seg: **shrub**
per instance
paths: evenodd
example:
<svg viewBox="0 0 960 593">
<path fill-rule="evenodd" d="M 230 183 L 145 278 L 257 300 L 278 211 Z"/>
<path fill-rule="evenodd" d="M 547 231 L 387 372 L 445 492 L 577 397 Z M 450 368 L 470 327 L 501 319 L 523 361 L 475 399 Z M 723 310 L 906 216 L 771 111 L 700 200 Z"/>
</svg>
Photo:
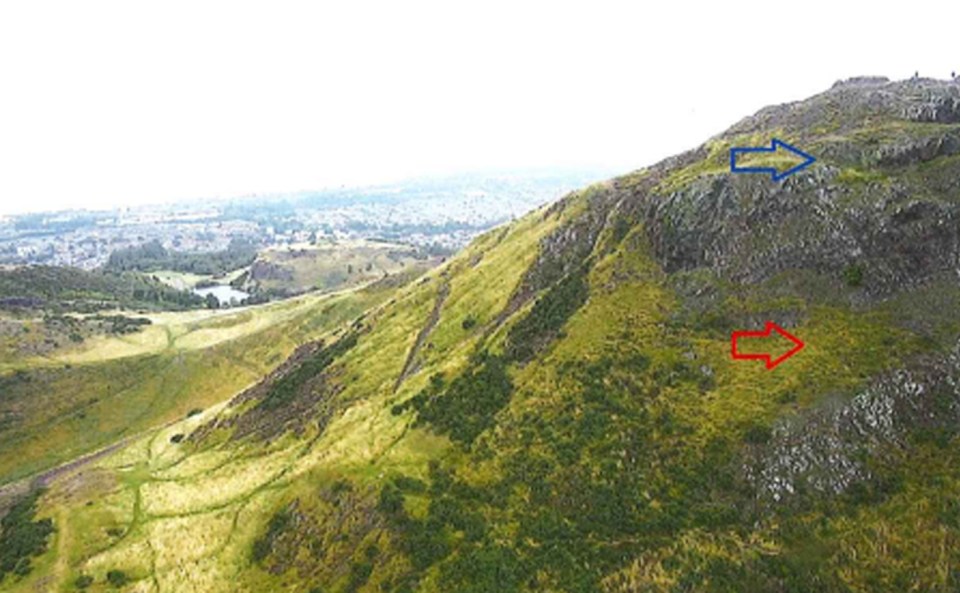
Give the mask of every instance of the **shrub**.
<svg viewBox="0 0 960 593">
<path fill-rule="evenodd" d="M 269 555 L 272 550 L 274 541 L 286 530 L 293 518 L 292 514 L 288 508 L 284 508 L 274 514 L 269 523 L 267 531 L 264 535 L 254 541 L 252 552 L 252 557 L 255 563 L 260 563 Z"/>
<path fill-rule="evenodd" d="M 509 333 L 505 351 L 508 361 L 525 362 L 533 358 L 539 350 L 557 335 L 564 324 L 587 300 L 589 290 L 582 270 L 578 270 L 562 279 L 542 296 L 534 305 L 528 314 L 514 325 Z"/>
<path fill-rule="evenodd" d="M 252 557 L 255 563 L 261 563 L 269 554 L 271 550 L 270 542 L 264 538 L 255 539 L 252 549 Z"/>
<path fill-rule="evenodd" d="M 745 430 L 744 441 L 749 444 L 760 445 L 769 442 L 773 435 L 772 430 L 770 427 L 760 424 L 753 424 Z"/>
<path fill-rule="evenodd" d="M 403 475 L 401 475 L 394 478 L 393 481 L 397 488 L 405 492 L 418 493 L 422 493 L 426 491 L 426 484 L 422 481 L 416 478 Z"/>
<path fill-rule="evenodd" d="M 360 561 L 352 564 L 350 570 L 350 576 L 349 581 L 345 589 L 346 592 L 353 593 L 359 590 L 368 580 L 373 571 L 373 564 L 367 561 Z"/>
<path fill-rule="evenodd" d="M 130 580 L 124 571 L 115 569 L 113 569 L 107 572 L 106 577 L 108 583 L 114 587 L 120 587 L 124 585 Z"/>
<path fill-rule="evenodd" d="M 854 264 L 844 269 L 843 274 L 843 278 L 846 284 L 851 287 L 858 287 L 862 285 L 864 278 L 864 272 L 861 266 Z"/>
<path fill-rule="evenodd" d="M 783 404 L 795 403 L 797 400 L 797 395 L 795 391 L 791 390 L 786 391 L 779 395 L 777 399 L 778 403 Z"/>
<path fill-rule="evenodd" d="M 48 537 L 54 530 L 51 519 L 33 520 L 36 510 L 36 502 L 41 493 L 37 491 L 16 503 L 0 522 L 0 581 L 7 572 L 22 576 L 30 572 L 30 559 L 46 551 Z"/>
<path fill-rule="evenodd" d="M 444 566 L 441 572 L 442 582 L 451 590 L 476 592 L 485 591 L 494 591 L 505 593 L 520 591 L 523 579 L 520 561 L 512 550 L 495 544 L 485 543 L 470 548 L 465 555 L 456 557 L 454 561 Z"/>
<path fill-rule="evenodd" d="M 483 353 L 474 360 L 471 367 L 455 379 L 444 389 L 444 383 L 441 376 L 432 377 L 430 386 L 398 409 L 394 408 L 394 414 L 410 405 L 418 412 L 418 423 L 429 423 L 439 432 L 447 435 L 453 440 L 466 444 L 472 443 L 479 434 L 494 424 L 495 416 L 509 401 L 513 390 L 513 386 L 507 373 L 505 361 L 500 357 Z"/>
<path fill-rule="evenodd" d="M 74 582 L 75 587 L 78 589 L 85 589 L 92 585 L 94 580 L 92 576 L 88 575 L 79 575 Z"/>
<path fill-rule="evenodd" d="M 392 484 L 387 484 L 381 491 L 377 509 L 381 512 L 388 515 L 395 515 L 401 513 L 404 508 L 404 495 L 398 487 Z"/>
</svg>

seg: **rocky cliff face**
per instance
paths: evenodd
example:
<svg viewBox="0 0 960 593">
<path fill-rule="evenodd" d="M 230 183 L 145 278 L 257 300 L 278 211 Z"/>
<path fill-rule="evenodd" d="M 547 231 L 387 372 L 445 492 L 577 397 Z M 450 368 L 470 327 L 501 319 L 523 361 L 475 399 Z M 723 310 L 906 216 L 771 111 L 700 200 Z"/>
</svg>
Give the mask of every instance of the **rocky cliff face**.
<svg viewBox="0 0 960 593">
<path fill-rule="evenodd" d="M 893 83 L 872 79 L 839 84 L 825 93 L 803 102 L 768 108 L 744 120 L 699 149 L 666 161 L 600 189 L 593 202 L 603 204 L 606 211 L 598 216 L 615 222 L 621 216 L 644 226 L 654 252 L 667 272 L 706 269 L 740 284 L 756 284 L 787 270 L 806 269 L 859 286 L 870 295 L 885 295 L 938 278 L 957 274 L 960 269 L 960 206 L 954 198 L 960 190 L 960 84 L 921 80 Z M 818 164 L 777 184 L 764 176 L 730 174 L 726 166 L 730 146 L 767 145 L 774 136 L 788 139 L 819 158 Z M 858 278 L 843 278 L 845 272 Z"/>
<path fill-rule="evenodd" d="M 829 496 L 842 494 L 850 488 L 875 478 L 867 460 L 878 456 L 889 457 L 909 450 L 913 438 L 938 440 L 947 443 L 956 438 L 960 429 L 960 343 L 951 354 L 938 359 L 918 361 L 909 369 L 899 369 L 876 378 L 869 387 L 848 401 L 827 399 L 822 406 L 809 415 L 780 422 L 773 431 L 769 443 L 751 452 L 743 469 L 761 499 L 774 502 L 788 501 L 798 494 Z"/>
</svg>

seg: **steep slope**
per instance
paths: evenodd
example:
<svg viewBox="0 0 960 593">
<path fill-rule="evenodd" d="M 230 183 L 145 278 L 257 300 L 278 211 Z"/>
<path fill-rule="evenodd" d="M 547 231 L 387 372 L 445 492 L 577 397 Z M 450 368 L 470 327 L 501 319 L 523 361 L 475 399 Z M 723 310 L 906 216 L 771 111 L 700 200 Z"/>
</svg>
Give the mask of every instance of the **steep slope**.
<svg viewBox="0 0 960 593">
<path fill-rule="evenodd" d="M 960 585 L 960 381 L 960 88 L 955 82 L 850 80 L 806 101 L 766 109 L 689 153 L 580 192 L 481 237 L 453 260 L 297 353 L 269 377 L 224 405 L 151 434 L 91 467 L 53 482 L 38 502 L 37 519 L 52 518 L 56 531 L 28 577 L 7 576 L 0 589 L 110 589 L 110 579 L 138 591 L 606 591 L 953 591 Z M 783 181 L 729 173 L 729 147 L 766 145 L 775 135 L 819 157 L 816 165 Z M 770 372 L 758 363 L 730 359 L 730 331 L 761 328 L 771 319 L 806 341 L 805 350 Z"/>
</svg>

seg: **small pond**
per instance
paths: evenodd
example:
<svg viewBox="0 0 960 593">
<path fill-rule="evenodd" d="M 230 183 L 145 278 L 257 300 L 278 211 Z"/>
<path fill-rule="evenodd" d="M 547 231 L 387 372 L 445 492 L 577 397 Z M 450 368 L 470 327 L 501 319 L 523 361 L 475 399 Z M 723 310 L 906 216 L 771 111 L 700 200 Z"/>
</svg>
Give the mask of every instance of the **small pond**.
<svg viewBox="0 0 960 593">
<path fill-rule="evenodd" d="M 236 289 L 228 285 L 218 285 L 216 286 L 194 289 L 193 292 L 205 298 L 208 294 L 212 294 L 223 304 L 227 304 L 235 300 L 239 305 L 242 301 L 250 296 L 248 293 Z"/>
</svg>

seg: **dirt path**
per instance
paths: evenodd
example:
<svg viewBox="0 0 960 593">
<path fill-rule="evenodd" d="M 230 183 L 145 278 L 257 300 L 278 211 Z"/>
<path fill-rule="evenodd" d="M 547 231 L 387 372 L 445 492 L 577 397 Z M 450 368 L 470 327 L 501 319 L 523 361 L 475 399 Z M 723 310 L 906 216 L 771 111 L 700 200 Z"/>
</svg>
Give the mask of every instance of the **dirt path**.
<svg viewBox="0 0 960 593">
<path fill-rule="evenodd" d="M 69 572 L 68 555 L 72 542 L 72 531 L 68 528 L 64 527 L 68 525 L 66 511 L 61 507 L 56 513 L 55 524 L 62 527 L 56 531 L 57 547 L 56 559 L 53 570 L 53 582 L 58 583 L 66 583 Z"/>
<path fill-rule="evenodd" d="M 103 458 L 131 442 L 140 435 L 137 435 L 124 438 L 114 444 L 61 465 L 35 476 L 32 483 L 37 487 L 46 488 L 56 479 L 65 474 Z"/>
<path fill-rule="evenodd" d="M 0 506 L 6 497 L 17 497 L 34 488 L 45 488 L 58 478 L 79 468 L 99 460 L 105 457 L 148 433 L 164 429 L 181 420 L 178 419 L 138 434 L 125 437 L 106 447 L 79 457 L 60 465 L 38 473 L 23 479 L 0 486 Z"/>
<path fill-rule="evenodd" d="M 409 375 L 415 371 L 416 366 L 416 358 L 421 348 L 438 322 L 443 305 L 450 292 L 449 282 L 445 272 L 440 275 L 442 283 L 438 289 L 434 306 L 426 322 L 418 334 L 414 344 L 409 353 L 405 362 L 403 369 L 394 385 L 394 392 L 396 392 Z"/>
</svg>

